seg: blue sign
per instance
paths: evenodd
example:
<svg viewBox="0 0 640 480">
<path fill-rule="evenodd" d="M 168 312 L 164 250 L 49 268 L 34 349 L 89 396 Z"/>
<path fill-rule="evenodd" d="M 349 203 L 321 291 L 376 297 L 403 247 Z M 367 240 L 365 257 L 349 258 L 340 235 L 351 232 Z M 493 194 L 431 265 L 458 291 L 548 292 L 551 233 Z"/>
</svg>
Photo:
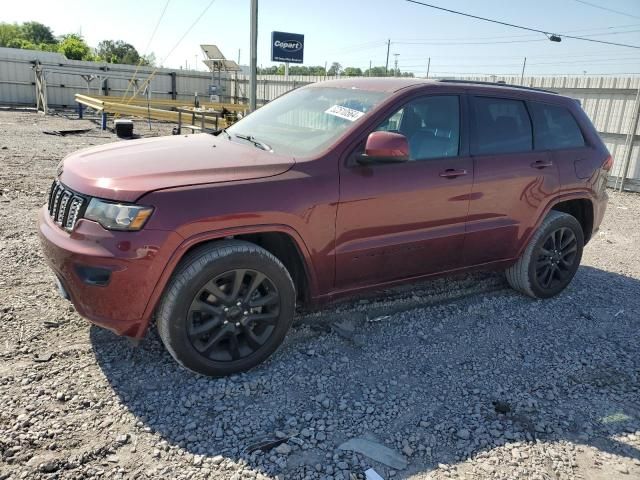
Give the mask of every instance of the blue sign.
<svg viewBox="0 0 640 480">
<path fill-rule="evenodd" d="M 275 62 L 296 63 L 303 63 L 304 41 L 304 35 L 291 33 L 273 31 L 271 39 L 271 60 Z"/>
</svg>

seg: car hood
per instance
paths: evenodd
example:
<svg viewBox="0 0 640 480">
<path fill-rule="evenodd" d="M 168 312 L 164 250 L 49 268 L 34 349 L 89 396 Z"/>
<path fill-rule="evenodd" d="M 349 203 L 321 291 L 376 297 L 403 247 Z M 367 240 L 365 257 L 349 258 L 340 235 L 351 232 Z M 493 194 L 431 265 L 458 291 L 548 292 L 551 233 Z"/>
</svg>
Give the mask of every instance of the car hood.
<svg viewBox="0 0 640 480">
<path fill-rule="evenodd" d="M 278 175 L 290 169 L 295 163 L 294 158 L 282 156 L 256 148 L 252 144 L 233 141 L 222 135 L 194 134 L 125 141 L 85 149 L 74 153 L 65 158 L 61 167 L 60 181 L 71 189 L 83 194 L 119 201 L 135 201 L 147 192 L 181 186 L 255 179 Z"/>
</svg>

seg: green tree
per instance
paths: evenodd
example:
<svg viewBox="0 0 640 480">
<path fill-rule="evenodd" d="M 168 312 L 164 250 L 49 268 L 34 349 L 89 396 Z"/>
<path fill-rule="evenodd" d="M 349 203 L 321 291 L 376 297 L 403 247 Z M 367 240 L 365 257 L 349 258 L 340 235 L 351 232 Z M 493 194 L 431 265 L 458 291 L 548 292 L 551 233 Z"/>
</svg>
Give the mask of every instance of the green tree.
<svg viewBox="0 0 640 480">
<path fill-rule="evenodd" d="M 55 44 L 57 42 L 50 27 L 35 21 L 26 22 L 21 25 L 21 29 L 23 38 L 35 44 Z"/>
<path fill-rule="evenodd" d="M 328 75 L 333 76 L 339 75 L 342 71 L 342 66 L 341 64 L 337 62 L 332 62 L 331 66 L 327 72 Z"/>
<path fill-rule="evenodd" d="M 69 34 L 63 36 L 58 46 L 58 52 L 64 54 L 68 59 L 79 60 L 94 60 L 94 56 L 92 53 L 91 49 L 80 35 L 74 34 Z"/>
<path fill-rule="evenodd" d="M 346 67 L 343 71 L 343 75 L 348 76 L 362 76 L 363 74 L 362 70 L 360 68 L 350 67 Z"/>
<path fill-rule="evenodd" d="M 258 74 L 267 75 L 273 75 L 277 74 L 278 67 L 276 66 L 271 66 L 269 67 L 257 68 L 257 72 Z"/>
<path fill-rule="evenodd" d="M 134 46 L 121 40 L 114 41 L 112 40 L 104 40 L 98 44 L 97 55 L 100 59 L 108 63 L 114 63 L 136 65 L 134 64 L 149 65 L 150 63 L 150 57 L 141 56 Z"/>
<path fill-rule="evenodd" d="M 389 70 L 388 74 L 384 66 L 376 66 L 366 70 L 365 69 L 364 76 L 379 77 L 383 77 L 388 76 L 393 74 L 393 70 Z"/>
<path fill-rule="evenodd" d="M 0 47 L 19 48 L 23 47 L 14 47 L 11 45 L 20 40 L 24 40 L 22 33 L 21 27 L 17 24 L 6 23 L 2 22 L 4 23 L 0 23 Z"/>
</svg>

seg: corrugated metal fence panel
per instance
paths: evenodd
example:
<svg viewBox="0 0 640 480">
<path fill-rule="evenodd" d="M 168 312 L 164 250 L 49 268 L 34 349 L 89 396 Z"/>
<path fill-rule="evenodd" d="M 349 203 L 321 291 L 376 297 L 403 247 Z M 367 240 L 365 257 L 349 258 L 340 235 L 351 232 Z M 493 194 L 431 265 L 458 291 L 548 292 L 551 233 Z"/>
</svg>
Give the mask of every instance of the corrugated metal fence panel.
<svg viewBox="0 0 640 480">
<path fill-rule="evenodd" d="M 57 53 L 0 48 L 0 104 L 21 105 L 35 105 L 35 76 L 32 62 L 38 59 L 44 66 L 46 71 L 48 103 L 52 106 L 74 106 L 74 93 L 102 93 L 100 78 L 94 78 L 88 84 L 80 75 L 66 73 L 80 70 L 89 71 L 98 76 L 107 77 L 109 95 L 131 95 L 135 89 L 141 94 L 147 78 L 153 75 L 150 85 L 152 98 L 171 98 L 171 75 L 175 71 L 177 98 L 191 105 L 195 91 L 203 98 L 208 97 L 209 87 L 213 83 L 210 72 L 187 71 L 79 61 L 69 60 Z M 632 125 L 637 92 L 640 87 L 640 77 L 604 77 L 570 76 L 526 77 L 521 80 L 519 76 L 473 76 L 460 79 L 479 81 L 502 81 L 511 84 L 549 89 L 577 99 L 593 122 L 614 158 L 613 176 L 622 172 L 627 135 Z M 304 76 L 290 75 L 286 81 L 282 75 L 259 75 L 257 81 L 258 105 L 262 105 L 291 90 L 307 84 L 334 78 L 330 76 Z M 249 76 L 241 74 L 232 74 L 222 78 L 222 100 L 247 103 Z M 635 133 L 628 174 L 628 178 L 640 180 L 640 123 Z M 134 75 L 137 80 L 130 86 L 129 81 Z"/>
<path fill-rule="evenodd" d="M 312 83 L 335 78 L 334 76 L 312 76 L 290 75 L 286 81 L 282 75 L 257 75 L 257 104 L 262 105 L 293 89 Z M 249 75 L 238 74 L 237 76 L 231 75 L 226 82 L 228 95 L 232 99 L 236 99 L 240 102 L 248 102 L 249 79 Z"/>
<path fill-rule="evenodd" d="M 78 93 L 103 94 L 101 78 L 107 78 L 108 93 L 115 96 L 130 95 L 137 89 L 142 94 L 147 79 L 151 76 L 150 86 L 152 98 L 171 98 L 172 75 L 175 71 L 177 96 L 191 104 L 195 91 L 207 96 L 211 82 L 210 72 L 187 71 L 130 65 L 108 64 L 71 60 L 67 59 L 62 55 L 56 53 L 4 48 L 0 48 L 0 104 L 19 105 L 35 105 L 35 75 L 32 64 L 37 60 L 42 63 L 47 83 L 48 105 L 53 106 L 75 106 L 74 95 Z M 94 77 L 87 82 L 78 72 L 92 73 Z M 137 79 L 132 85 L 128 85 L 131 78 Z"/>
</svg>

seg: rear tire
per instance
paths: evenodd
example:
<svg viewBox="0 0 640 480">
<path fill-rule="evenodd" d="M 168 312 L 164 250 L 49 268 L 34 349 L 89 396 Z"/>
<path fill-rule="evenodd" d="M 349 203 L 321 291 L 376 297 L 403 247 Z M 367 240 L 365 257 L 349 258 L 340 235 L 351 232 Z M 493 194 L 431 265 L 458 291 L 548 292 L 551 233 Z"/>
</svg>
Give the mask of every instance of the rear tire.
<svg viewBox="0 0 640 480">
<path fill-rule="evenodd" d="M 291 324 L 295 309 L 295 289 L 292 279 L 283 264 L 273 255 L 257 245 L 243 241 L 231 240 L 209 244 L 194 250 L 181 261 L 168 286 L 158 309 L 157 321 L 159 336 L 172 357 L 186 368 L 202 375 L 218 377 L 248 370 L 262 362 L 276 350 L 283 340 Z"/>
<path fill-rule="evenodd" d="M 548 298 L 556 295 L 566 288 L 573 278 L 580 264 L 584 243 L 584 235 L 580 223 L 572 216 L 563 212 L 551 211 L 545 218 L 540 226 L 531 239 L 522 255 L 517 262 L 506 270 L 506 278 L 511 287 L 524 294 L 534 298 Z"/>
</svg>

